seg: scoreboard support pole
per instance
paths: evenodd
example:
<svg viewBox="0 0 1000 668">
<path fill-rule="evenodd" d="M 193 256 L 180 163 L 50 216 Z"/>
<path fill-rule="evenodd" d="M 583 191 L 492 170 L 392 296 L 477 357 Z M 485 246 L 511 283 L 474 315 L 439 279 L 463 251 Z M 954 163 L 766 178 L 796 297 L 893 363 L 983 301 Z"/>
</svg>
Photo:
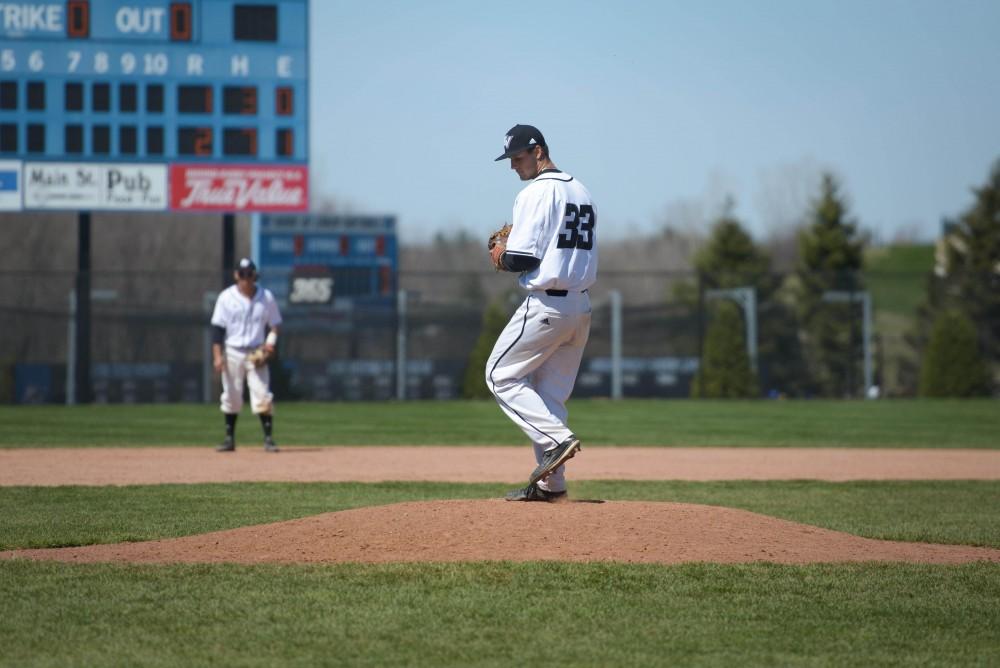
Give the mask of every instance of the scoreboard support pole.
<svg viewBox="0 0 1000 668">
<path fill-rule="evenodd" d="M 91 402 L 91 248 L 91 212 L 81 211 L 78 215 L 78 243 L 76 289 L 75 330 L 74 388 L 75 402 L 85 404 Z"/>
<path fill-rule="evenodd" d="M 224 213 L 222 220 L 222 288 L 224 289 L 233 283 L 233 273 L 235 265 L 235 214 L 231 213 Z"/>
</svg>

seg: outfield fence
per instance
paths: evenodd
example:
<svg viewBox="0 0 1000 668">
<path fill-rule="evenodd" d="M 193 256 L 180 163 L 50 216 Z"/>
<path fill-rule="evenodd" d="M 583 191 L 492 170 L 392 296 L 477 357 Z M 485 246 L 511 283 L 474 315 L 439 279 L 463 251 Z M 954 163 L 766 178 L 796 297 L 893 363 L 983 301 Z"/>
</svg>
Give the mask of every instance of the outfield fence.
<svg viewBox="0 0 1000 668">
<path fill-rule="evenodd" d="M 74 272 L 0 272 L 0 374 L 0 401 L 18 403 L 132 402 L 215 402 L 219 384 L 210 366 L 210 314 L 219 286 L 218 272 L 94 272 L 82 278 L 92 294 L 85 320 L 76 305 L 81 277 Z M 335 299 L 329 305 L 305 307 L 284 304 L 279 359 L 272 363 L 272 385 L 279 399 L 337 400 L 442 399 L 463 397 L 470 357 L 482 332 L 485 308 L 493 303 L 511 314 L 522 298 L 513 277 L 490 272 L 404 271 L 399 276 L 400 291 L 379 300 Z M 806 378 L 813 363 L 794 322 L 796 304 L 719 286 L 719 281 L 685 272 L 618 272 L 603 272 L 591 292 L 593 308 L 592 331 L 573 396 L 687 397 L 699 365 L 715 304 L 727 301 L 739 305 L 743 320 L 742 340 L 755 370 L 762 396 L 816 396 L 831 393 Z M 912 331 L 918 295 L 926 275 L 856 276 L 844 285 L 881 285 L 879 289 L 850 289 L 824 303 L 850 331 L 837 355 L 842 379 L 834 396 L 912 394 L 916 354 L 904 339 Z M 774 285 L 788 284 L 792 277 L 774 276 Z M 729 286 L 741 283 L 727 276 Z"/>
</svg>

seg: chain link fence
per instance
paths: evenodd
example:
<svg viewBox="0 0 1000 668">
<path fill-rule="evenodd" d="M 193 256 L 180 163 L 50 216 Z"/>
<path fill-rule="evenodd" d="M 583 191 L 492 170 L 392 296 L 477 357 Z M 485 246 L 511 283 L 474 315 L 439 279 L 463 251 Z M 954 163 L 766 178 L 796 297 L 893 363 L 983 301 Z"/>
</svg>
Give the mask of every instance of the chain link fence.
<svg viewBox="0 0 1000 668">
<path fill-rule="evenodd" d="M 79 278 L 75 272 L 0 272 L 0 401 L 7 403 L 140 402 L 215 402 L 219 384 L 210 367 L 210 314 L 219 286 L 218 272 L 93 272 L 88 278 L 91 293 L 89 338 L 77 330 L 76 299 Z M 493 302 L 512 313 L 522 298 L 511 275 L 479 272 L 401 272 L 397 297 L 370 304 L 344 297 L 323 308 L 282 305 L 284 321 L 278 360 L 272 363 L 272 384 L 279 400 L 451 399 L 460 397 L 469 357 L 481 333 L 484 309 Z M 573 396 L 687 397 L 699 363 L 714 299 L 705 297 L 711 284 L 685 272 L 603 272 L 590 294 L 594 311 L 591 334 Z M 879 385 L 881 394 L 912 395 L 912 368 L 917 356 L 904 339 L 914 322 L 914 303 L 879 305 L 877 290 L 869 324 L 864 323 L 862 303 L 831 304 L 840 320 L 850 321 L 853 334 L 836 354 L 843 356 L 844 396 L 863 396 Z M 791 320 L 796 304 L 757 303 L 744 313 L 745 331 L 758 333 L 752 352 L 763 396 L 817 396 L 823 393 L 787 368 L 788 344 L 777 337 L 803 338 Z M 912 274 L 887 277 L 891 291 L 918 292 L 926 277 Z M 76 360 L 89 358 L 89 387 L 81 387 Z M 865 376 L 865 354 L 871 363 L 870 378 Z M 801 374 L 813 362 L 805 358 Z"/>
</svg>

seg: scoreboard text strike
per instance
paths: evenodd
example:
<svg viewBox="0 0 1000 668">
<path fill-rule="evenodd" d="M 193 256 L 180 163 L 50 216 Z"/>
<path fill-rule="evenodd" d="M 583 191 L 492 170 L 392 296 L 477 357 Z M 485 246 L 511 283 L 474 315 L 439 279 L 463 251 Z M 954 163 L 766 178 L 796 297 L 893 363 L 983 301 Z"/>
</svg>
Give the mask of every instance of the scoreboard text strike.
<svg viewBox="0 0 1000 668">
<path fill-rule="evenodd" d="M 308 0 L 193 0 L 178 2 L 166 0 L 70 0 L 62 2 L 0 2 L 0 211 L 39 210 L 305 211 L 308 207 L 307 93 L 308 69 Z"/>
</svg>

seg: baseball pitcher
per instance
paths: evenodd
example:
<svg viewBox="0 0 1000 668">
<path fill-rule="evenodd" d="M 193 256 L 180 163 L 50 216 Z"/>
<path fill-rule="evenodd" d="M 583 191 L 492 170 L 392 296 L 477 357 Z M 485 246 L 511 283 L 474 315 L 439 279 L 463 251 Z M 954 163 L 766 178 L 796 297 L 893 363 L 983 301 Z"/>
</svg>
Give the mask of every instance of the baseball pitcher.
<svg viewBox="0 0 1000 668">
<path fill-rule="evenodd" d="M 515 198 L 511 227 L 497 232 L 488 243 L 491 260 L 497 270 L 520 273 L 519 283 L 528 294 L 496 342 L 486 368 L 486 381 L 502 410 L 523 430 L 534 445 L 536 464 L 526 487 L 507 493 L 506 498 L 512 501 L 554 501 L 566 495 L 565 463 L 581 449 L 580 441 L 567 426 L 568 412 L 565 405 L 575 383 L 591 323 L 591 308 L 587 289 L 596 281 L 598 255 L 595 234 L 596 210 L 589 192 L 579 180 L 555 167 L 542 133 L 531 125 L 516 125 L 506 133 L 504 153 L 495 160 L 510 159 L 511 167 L 527 184 Z"/>
<path fill-rule="evenodd" d="M 236 283 L 226 289 L 218 296 L 211 319 L 213 330 L 213 358 L 215 371 L 221 373 L 222 389 L 220 406 L 226 420 L 226 437 L 216 449 L 221 452 L 235 451 L 235 424 L 243 402 L 244 381 L 248 385 L 252 412 L 259 416 L 264 434 L 264 450 L 277 453 L 278 448 L 272 437 L 273 421 L 273 395 L 270 391 L 268 361 L 274 353 L 282 320 L 274 296 L 269 290 L 257 285 L 257 273 L 255 265 L 250 259 L 244 258 L 239 262 L 234 275 Z"/>
</svg>

